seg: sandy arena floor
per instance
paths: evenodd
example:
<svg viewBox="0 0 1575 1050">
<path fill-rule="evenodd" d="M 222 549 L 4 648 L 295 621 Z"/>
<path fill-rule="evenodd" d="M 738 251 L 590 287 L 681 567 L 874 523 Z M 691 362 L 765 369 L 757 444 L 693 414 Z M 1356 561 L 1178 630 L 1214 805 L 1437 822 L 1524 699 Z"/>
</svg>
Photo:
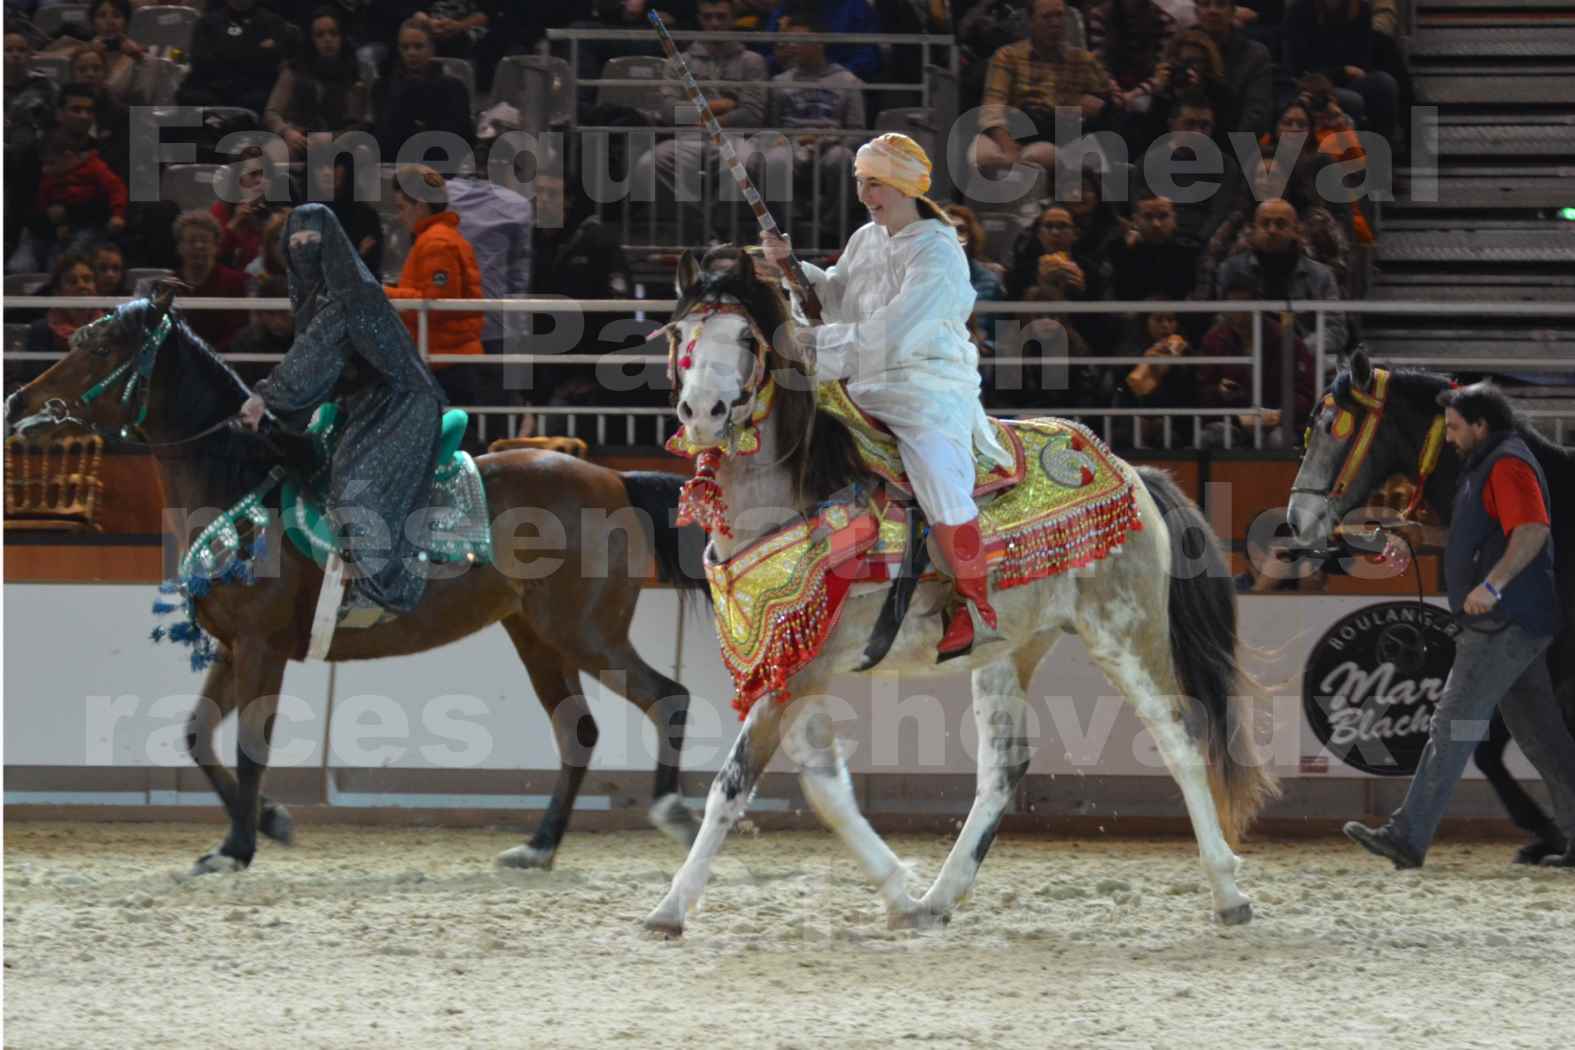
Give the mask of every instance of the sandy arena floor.
<svg viewBox="0 0 1575 1050">
<path fill-rule="evenodd" d="M 972 899 L 943 933 L 892 933 L 850 859 L 829 836 L 797 833 L 740 834 L 727 844 L 709 894 L 681 943 L 655 940 L 639 929 L 681 857 L 655 833 L 571 834 L 552 873 L 500 873 L 491 858 L 518 838 L 503 832 L 302 828 L 298 848 L 264 847 L 250 873 L 189 879 L 183 872 L 215 834 L 213 826 L 8 824 L 5 828 L 4 1044 L 7 1048 L 284 1047 L 890 1047 L 894 1045 L 1151 1048 L 1569 1047 L 1575 950 L 1575 875 L 1509 867 L 1506 843 L 1440 845 L 1426 870 L 1402 874 L 1338 841 L 1248 847 L 1243 883 L 1259 909 L 1251 926 L 1226 930 L 1215 926 L 1191 842 L 999 840 Z M 937 837 L 899 837 L 894 846 L 931 877 L 949 844 Z"/>
</svg>

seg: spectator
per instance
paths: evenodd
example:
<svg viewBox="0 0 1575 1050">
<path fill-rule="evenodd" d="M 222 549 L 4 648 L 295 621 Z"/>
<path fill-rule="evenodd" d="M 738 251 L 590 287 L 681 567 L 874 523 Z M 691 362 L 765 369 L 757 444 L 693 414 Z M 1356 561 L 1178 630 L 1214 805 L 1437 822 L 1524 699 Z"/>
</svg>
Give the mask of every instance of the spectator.
<svg viewBox="0 0 1575 1050">
<path fill-rule="evenodd" d="M 1008 299 L 1040 302 L 1095 301 L 1101 298 L 1098 280 L 1098 240 L 1084 236 L 1076 215 L 1069 205 L 1049 203 L 1031 227 L 1020 235 L 1014 247 L 1012 268 L 1008 271 L 1006 284 Z M 1062 323 L 1087 342 L 1102 345 L 1105 327 L 1101 319 L 1093 315 L 1076 315 Z M 1097 209 L 1085 213 L 1091 229 Z"/>
<path fill-rule="evenodd" d="M 1114 387 L 1111 402 L 1116 408 L 1141 408 L 1170 409 L 1196 405 L 1196 368 L 1171 366 L 1162 362 L 1189 354 L 1192 347 L 1182 334 L 1177 315 L 1171 311 L 1154 310 L 1136 317 L 1125 341 L 1117 350 L 1117 356 L 1140 355 L 1151 360 L 1132 367 Z M 1154 447 L 1168 447 L 1164 417 L 1119 417 L 1113 427 L 1115 443 Z M 1171 439 L 1178 437 L 1177 420 L 1172 420 Z"/>
<path fill-rule="evenodd" d="M 268 198 L 277 174 L 261 147 L 245 146 L 223 175 L 223 191 L 210 209 L 223 231 L 219 251 L 219 263 L 233 269 L 246 271 L 260 254 L 263 231 L 276 207 Z"/>
<path fill-rule="evenodd" d="M 1005 300 L 1005 267 L 984 257 L 986 238 L 984 228 L 971 208 L 960 204 L 945 205 L 944 211 L 955 223 L 969 264 L 970 283 L 974 290 L 977 302 L 995 302 Z M 982 321 L 977 314 L 970 316 L 970 334 L 982 353 L 989 353 L 993 343 L 990 333 L 993 329 L 994 315 L 990 321 Z"/>
<path fill-rule="evenodd" d="M 182 298 L 243 298 L 247 294 L 244 274 L 218 262 L 218 253 L 223 231 L 218 221 L 211 213 L 191 209 L 181 214 L 174 223 L 174 234 L 179 264 L 175 273 L 191 290 L 182 293 Z M 184 317 L 192 330 L 216 350 L 225 350 L 230 340 L 246 323 L 245 314 L 230 309 L 220 310 L 189 310 Z"/>
<path fill-rule="evenodd" d="M 330 197 L 330 208 L 362 260 L 373 274 L 381 278 L 385 239 L 381 220 L 375 208 L 367 202 L 357 199 L 355 192 L 354 158 L 350 154 L 341 152 L 335 155 L 331 175 L 319 171 L 318 197 Z"/>
<path fill-rule="evenodd" d="M 177 104 L 199 106 L 241 106 L 260 116 L 265 111 L 269 95 L 284 62 L 295 57 L 300 32 L 278 15 L 257 5 L 257 0 L 224 0 L 212 6 L 195 25 L 190 50 L 190 72 L 181 84 L 176 97 Z"/>
<path fill-rule="evenodd" d="M 32 70 L 33 49 L 28 37 L 22 32 L 6 31 L 4 39 L 4 71 L 5 145 L 8 151 L 36 144 L 52 122 L 57 102 L 54 83 L 50 78 Z"/>
<path fill-rule="evenodd" d="M 1398 106 L 1398 86 L 1393 76 L 1375 68 L 1373 17 L 1371 0 L 1292 0 L 1286 13 L 1283 61 L 1286 72 L 1297 78 L 1314 72 L 1327 76 L 1336 86 L 1342 108 L 1359 122 L 1363 121 L 1386 141 L 1395 137 Z"/>
<path fill-rule="evenodd" d="M 733 28 L 738 31 L 747 31 L 752 32 L 763 31 L 778 6 L 777 0 L 735 0 L 736 14 Z"/>
<path fill-rule="evenodd" d="M 1311 257 L 1329 268 L 1342 292 L 1348 290 L 1350 246 L 1344 223 L 1318 199 L 1302 172 L 1295 172 L 1278 188 L 1277 163 L 1271 155 L 1261 157 L 1250 188 L 1238 193 L 1236 206 L 1199 256 L 1197 271 L 1197 291 L 1201 298 L 1211 298 L 1219 268 L 1232 255 L 1250 250 L 1257 201 L 1270 199 L 1277 191 L 1295 207 L 1303 225 L 1305 248 Z"/>
<path fill-rule="evenodd" d="M 477 45 L 486 34 L 492 19 L 486 8 L 497 5 L 480 4 L 472 0 L 434 0 L 410 17 L 411 21 L 428 29 L 434 41 L 437 54 L 444 57 L 471 58 Z"/>
<path fill-rule="evenodd" d="M 422 165 L 401 165 L 394 194 L 400 220 L 413 239 L 397 284 L 384 285 L 390 299 L 480 299 L 485 295 L 474 249 L 459 231 L 460 217 L 451 209 L 446 181 L 437 171 Z M 426 347 L 421 346 L 419 311 L 411 310 L 400 313 L 417 346 L 431 358 L 482 355 L 483 313 L 435 311 L 428 313 Z M 457 366 L 432 360 L 433 371 L 451 404 L 462 407 L 482 404 L 483 377 L 473 365 Z M 467 448 L 475 451 L 476 420 L 467 431 Z"/>
<path fill-rule="evenodd" d="M 82 234 L 120 233 L 124 230 L 128 195 L 125 182 L 107 166 L 96 150 L 92 135 L 95 119 L 97 93 L 87 84 L 67 84 L 61 89 L 57 128 L 46 140 L 39 164 L 37 211 L 43 221 L 34 230 L 43 242 L 46 255 L 64 248 Z"/>
<path fill-rule="evenodd" d="M 809 180 L 819 187 L 818 233 L 837 243 L 842 240 L 841 213 L 858 207 L 848 203 L 852 195 L 852 150 L 842 138 L 825 138 L 809 133 L 812 129 L 859 129 L 867 127 L 861 81 L 845 67 L 828 61 L 825 46 L 817 43 L 778 43 L 778 59 L 789 68 L 772 78 L 767 119 L 769 127 L 803 131 L 790 141 L 780 135 L 752 154 L 746 164 L 754 181 L 768 200 L 815 199 L 812 191 L 801 198 L 794 190 L 800 180 Z M 782 33 L 827 32 L 820 15 L 785 15 L 777 22 Z M 790 202 L 787 221 L 792 222 L 793 209 Z"/>
<path fill-rule="evenodd" d="M 1175 207 L 1169 198 L 1155 195 L 1138 200 L 1133 212 L 1133 221 L 1125 226 L 1122 234 L 1111 242 L 1106 252 L 1104 285 L 1107 296 L 1116 300 L 1129 301 L 1157 298 L 1171 300 L 1186 299 L 1194 290 L 1199 244 L 1179 234 Z"/>
<path fill-rule="evenodd" d="M 103 241 L 93 246 L 88 256 L 94 272 L 94 294 L 101 296 L 129 296 L 134 291 L 126 285 L 126 270 L 123 251 L 115 242 Z"/>
<path fill-rule="evenodd" d="M 1146 112 L 1129 109 L 1125 115 L 1128 143 L 1135 147 L 1132 154 L 1139 157 L 1166 131 L 1184 99 L 1201 97 L 1207 100 L 1215 114 L 1231 112 L 1236 106 L 1225 78 L 1224 61 L 1219 48 L 1212 37 L 1201 29 L 1193 28 L 1181 32 L 1171 39 L 1162 65 L 1157 71 L 1149 106 Z M 1225 133 L 1232 129 L 1220 125 L 1212 136 L 1224 152 L 1231 152 L 1232 148 Z"/>
<path fill-rule="evenodd" d="M 400 28 L 398 38 L 400 60 L 397 71 L 376 83 L 372 107 L 376 117 L 376 137 L 385 162 L 393 162 L 408 141 L 419 133 L 449 132 L 470 143 L 474 132 L 467 89 L 462 82 L 445 74 L 434 60 L 434 44 L 430 30 L 408 19 Z"/>
<path fill-rule="evenodd" d="M 69 349 L 69 339 L 77 329 L 101 316 L 105 311 L 94 308 L 50 308 L 44 317 L 37 319 L 29 327 L 26 349 L 30 352 L 64 352 Z M 65 253 L 56 266 L 47 287 L 48 294 L 60 297 L 90 297 L 97 294 L 93 266 L 86 256 L 74 253 Z M 31 362 L 39 375 L 48 367 L 48 362 Z"/>
<path fill-rule="evenodd" d="M 288 266 L 284 241 L 284 231 L 289 216 L 294 209 L 287 206 L 273 209 L 269 214 L 262 231 L 257 254 L 244 268 L 249 294 L 256 295 L 261 284 L 271 277 L 288 277 Z"/>
<path fill-rule="evenodd" d="M 1162 56 L 1176 30 L 1174 18 L 1154 0 L 1109 0 L 1089 9 L 1087 21 L 1088 50 L 1098 58 L 1119 90 L 1117 102 L 1130 115 L 1146 114 L 1154 97 L 1168 82 L 1171 69 L 1163 66 Z M 1138 149 L 1146 148 L 1146 141 Z"/>
<path fill-rule="evenodd" d="M 228 349 L 227 354 L 286 354 L 294 342 L 294 314 L 289 308 L 277 309 L 253 309 L 249 323 L 234 336 Z M 261 299 L 289 299 L 288 277 L 281 274 L 270 274 L 258 286 L 255 296 Z M 248 385 L 253 385 L 267 376 L 272 369 L 272 364 L 260 362 L 235 362 L 234 367 Z"/>
<path fill-rule="evenodd" d="M 1304 249 L 1303 232 L 1295 207 L 1283 199 L 1273 198 L 1258 205 L 1252 231 L 1249 236 L 1250 250 L 1230 257 L 1220 269 L 1216 298 L 1222 298 L 1229 287 L 1243 287 L 1241 275 L 1246 274 L 1257 286 L 1261 298 L 1277 300 L 1336 300 L 1340 298 L 1339 289 L 1329 268 L 1309 257 Z M 1343 312 L 1330 312 L 1325 317 L 1324 355 L 1331 358 L 1344 351 L 1347 341 L 1347 322 Z M 1315 313 L 1303 311 L 1296 316 L 1298 332 L 1311 341 L 1316 330 Z"/>
<path fill-rule="evenodd" d="M 1218 125 L 1223 131 L 1248 131 L 1256 135 L 1268 132 L 1273 116 L 1273 59 L 1268 49 L 1237 28 L 1234 0 L 1195 0 L 1199 27 L 1211 36 L 1220 50 L 1229 101 L 1228 107 L 1215 113 Z"/>
<path fill-rule="evenodd" d="M 1216 131 L 1215 114 L 1212 106 L 1201 93 L 1181 99 L 1169 121 L 1169 136 L 1157 143 L 1134 173 L 1137 188 L 1134 197 L 1140 200 L 1149 196 L 1164 196 L 1180 203 L 1173 204 L 1179 236 L 1198 244 L 1206 244 L 1226 218 L 1242 183 L 1242 175 L 1233 151 L 1217 150 L 1217 143 L 1200 141 L 1199 136 L 1212 140 Z M 1211 149 L 1220 160 L 1216 169 L 1188 170 L 1201 165 L 1201 156 Z M 1162 180 L 1150 185 L 1148 180 L 1155 174 L 1164 174 Z"/>
<path fill-rule="evenodd" d="M 802 32 L 862 34 L 877 34 L 882 32 L 879 16 L 869 0 L 788 0 L 767 20 L 766 33 Z M 881 71 L 880 48 L 874 44 L 838 44 L 834 45 L 813 45 L 822 49 L 824 61 L 843 68 L 863 82 L 877 78 Z M 790 59 L 778 45 L 777 59 L 783 69 L 790 68 Z M 797 28 L 790 30 L 781 23 L 789 18 Z"/>
<path fill-rule="evenodd" d="M 957 25 L 956 37 L 962 53 L 963 67 L 960 79 L 960 93 L 963 109 L 974 109 L 980 99 L 989 59 L 1001 48 L 1030 36 L 1031 5 L 1018 0 L 961 0 L 953 6 Z M 1068 8 L 1067 40 L 1071 47 L 1087 49 L 1085 28 L 1081 13 L 1076 6 Z"/>
<path fill-rule="evenodd" d="M 660 41 L 654 38 L 646 12 L 647 0 L 593 0 L 592 17 L 571 23 L 571 28 L 638 31 L 641 37 L 635 40 L 587 41 L 579 45 L 578 81 L 582 83 L 602 77 L 605 66 L 611 58 L 621 56 L 663 57 L 664 52 Z M 595 93 L 593 88 L 582 88 L 580 102 L 583 107 L 591 107 Z"/>
<path fill-rule="evenodd" d="M 263 112 L 263 125 L 282 138 L 292 160 L 305 159 L 309 132 L 335 134 L 365 124 L 367 115 L 367 87 L 360 77 L 355 57 L 344 31 L 341 15 L 331 8 L 320 8 L 310 22 L 310 44 L 301 60 L 287 60 L 281 68 Z"/>
<path fill-rule="evenodd" d="M 533 211 L 531 202 L 512 190 L 478 178 L 458 177 L 447 180 L 449 204 L 459 217 L 459 232 L 472 247 L 478 265 L 484 298 L 495 299 L 521 297 L 531 289 Z M 488 312 L 481 335 L 484 350 L 489 353 L 506 353 L 505 331 L 519 315 Z"/>
<path fill-rule="evenodd" d="M 1246 359 L 1242 365 L 1206 365 L 1198 367 L 1198 404 L 1205 409 L 1246 409 L 1253 405 L 1252 365 L 1253 347 L 1251 312 L 1225 310 L 1203 340 L 1202 355 L 1212 357 L 1238 357 Z M 1262 403 L 1269 409 L 1262 419 L 1266 447 L 1283 448 L 1280 426 L 1283 332 L 1276 318 L 1266 314 L 1262 319 Z M 1293 339 L 1295 365 L 1293 419 L 1305 418 L 1311 411 L 1317 388 L 1314 357 L 1300 337 Z M 1231 302 L 1276 298 L 1249 269 L 1235 268 L 1223 277 L 1221 298 Z M 1244 414 L 1205 426 L 1205 446 L 1220 447 L 1227 442 L 1238 448 L 1247 441 L 1257 417 Z"/>
<path fill-rule="evenodd" d="M 705 230 L 703 211 L 693 205 L 705 198 L 739 201 L 735 181 L 720 165 L 718 151 L 704 132 L 690 132 L 663 139 L 638 159 L 632 183 L 643 190 L 659 183 L 663 199 L 670 197 L 694 216 L 694 228 L 701 242 L 720 230 Z M 701 41 L 694 42 L 684 53 L 684 60 L 695 79 L 753 82 L 759 87 L 705 88 L 706 98 L 722 127 L 758 128 L 766 126 L 767 66 L 764 57 L 734 41 Z M 667 125 L 677 127 L 697 124 L 697 117 L 680 84 L 676 69 L 670 66 L 663 89 L 668 101 Z M 710 33 L 733 29 L 735 0 L 700 0 L 699 9 L 701 28 Z M 716 172 L 718 191 L 702 187 L 702 173 Z M 735 148 L 745 160 L 752 151 L 741 136 L 732 139 Z M 721 215 L 714 215 L 718 227 L 725 227 Z"/>
<path fill-rule="evenodd" d="M 98 0 L 90 6 L 92 36 L 85 39 L 78 35 L 82 31 L 68 24 L 66 31 L 44 50 L 51 52 L 66 52 L 75 57 L 90 51 L 97 54 L 104 67 L 101 79 L 107 86 L 113 81 L 128 78 L 131 67 L 145 54 L 145 49 L 126 35 L 131 12 L 130 4 L 123 0 Z"/>
<path fill-rule="evenodd" d="M 1030 37 L 998 49 L 991 59 L 984 86 L 979 134 L 971 148 L 972 162 L 984 171 L 1000 171 L 1018 162 L 1051 169 L 1055 159 L 1055 107 L 1080 107 L 1084 124 L 1091 130 L 1106 109 L 1110 78 L 1097 58 L 1083 49 L 1072 47 L 1067 38 L 1067 14 L 1064 0 L 1034 0 Z M 1035 125 L 1032 133 L 1018 140 L 1006 128 L 1007 109 L 1021 109 Z"/>
<path fill-rule="evenodd" d="M 91 86 L 95 92 L 95 122 L 90 134 L 94 146 L 111 170 L 125 180 L 129 171 L 130 151 L 130 117 L 125 107 L 118 102 L 107 88 L 105 77 L 106 66 L 102 52 L 89 48 L 82 48 L 72 57 L 70 65 L 70 81 Z"/>
</svg>

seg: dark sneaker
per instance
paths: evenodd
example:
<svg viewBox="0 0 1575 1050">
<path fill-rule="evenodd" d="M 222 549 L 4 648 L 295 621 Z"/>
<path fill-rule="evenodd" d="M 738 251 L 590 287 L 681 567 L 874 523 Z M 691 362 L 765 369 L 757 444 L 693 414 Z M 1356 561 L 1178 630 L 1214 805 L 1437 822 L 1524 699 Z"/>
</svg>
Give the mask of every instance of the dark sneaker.
<svg viewBox="0 0 1575 1050">
<path fill-rule="evenodd" d="M 1343 830 L 1346 836 L 1370 852 L 1391 860 L 1396 869 L 1413 869 L 1422 867 L 1423 860 L 1407 846 L 1394 837 L 1388 825 L 1375 829 L 1353 821 L 1345 824 Z"/>
</svg>

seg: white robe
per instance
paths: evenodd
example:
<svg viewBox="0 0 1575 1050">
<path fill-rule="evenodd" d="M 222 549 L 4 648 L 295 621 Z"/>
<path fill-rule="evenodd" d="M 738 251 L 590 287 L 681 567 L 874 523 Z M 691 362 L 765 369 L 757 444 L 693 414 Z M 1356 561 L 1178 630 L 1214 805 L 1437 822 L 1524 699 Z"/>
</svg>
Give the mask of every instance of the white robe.
<svg viewBox="0 0 1575 1050">
<path fill-rule="evenodd" d="M 981 403 L 977 351 L 968 334 L 967 322 L 975 302 L 968 263 L 955 228 L 934 219 L 920 219 L 892 235 L 873 221 L 854 232 L 837 264 L 827 271 L 809 264 L 802 266 L 821 302 L 825 324 L 814 329 L 819 380 L 848 379 L 848 391 L 858 405 L 900 434 L 944 436 L 964 450 L 975 449 L 1002 467 L 1012 466 L 1012 455 L 996 440 Z M 923 470 L 923 465 L 906 463 L 910 474 Z"/>
</svg>

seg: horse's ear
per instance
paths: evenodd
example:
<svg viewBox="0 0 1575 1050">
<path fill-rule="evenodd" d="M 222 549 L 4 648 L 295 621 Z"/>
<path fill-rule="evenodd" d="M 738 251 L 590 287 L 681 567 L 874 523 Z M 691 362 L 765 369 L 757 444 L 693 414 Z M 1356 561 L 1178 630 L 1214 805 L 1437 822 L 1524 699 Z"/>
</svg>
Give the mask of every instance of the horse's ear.
<svg viewBox="0 0 1575 1050">
<path fill-rule="evenodd" d="M 740 249 L 737 253 L 736 270 L 744 279 L 753 282 L 757 281 L 753 255 L 746 249 Z"/>
<path fill-rule="evenodd" d="M 153 286 L 150 301 L 154 310 L 161 318 L 168 313 L 172 306 L 178 292 L 189 288 L 183 282 L 170 278 L 164 278 L 157 281 Z"/>
<path fill-rule="evenodd" d="M 682 254 L 676 268 L 675 283 L 675 289 L 680 297 L 685 297 L 698 285 L 702 272 L 700 263 L 692 250 L 686 249 Z"/>
<path fill-rule="evenodd" d="M 1373 384 L 1374 376 L 1372 363 L 1365 349 L 1359 346 L 1355 349 L 1350 358 L 1349 365 L 1353 388 L 1365 392 L 1370 391 Z"/>
</svg>

